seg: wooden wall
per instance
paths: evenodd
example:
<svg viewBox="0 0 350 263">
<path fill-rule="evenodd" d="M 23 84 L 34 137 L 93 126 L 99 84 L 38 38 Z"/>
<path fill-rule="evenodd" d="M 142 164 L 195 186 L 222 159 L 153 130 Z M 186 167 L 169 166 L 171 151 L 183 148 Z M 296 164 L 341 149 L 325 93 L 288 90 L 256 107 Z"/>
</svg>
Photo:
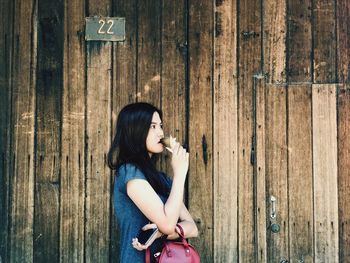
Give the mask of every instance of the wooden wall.
<svg viewBox="0 0 350 263">
<path fill-rule="evenodd" d="M 171 133 L 190 148 L 190 161 L 186 200 L 200 231 L 199 238 L 191 240 L 201 254 L 202 262 L 350 262 L 350 39 L 350 5 L 348 0 L 219 0 L 213 1 L 191 0 L 174 1 L 136 0 L 0 0 L 0 154 L 0 262 L 118 262 L 118 235 L 111 199 L 112 174 L 106 165 L 106 156 L 114 131 L 116 117 L 122 106 L 135 101 L 149 101 L 164 110 L 165 133 Z M 85 42 L 84 37 L 85 17 L 97 15 L 126 17 L 126 40 L 122 42 Z M 169 172 L 169 154 L 163 154 L 159 166 Z M 272 216 L 272 195 L 275 199 L 276 217 Z M 281 227 L 278 233 L 271 231 L 277 226 Z"/>
</svg>

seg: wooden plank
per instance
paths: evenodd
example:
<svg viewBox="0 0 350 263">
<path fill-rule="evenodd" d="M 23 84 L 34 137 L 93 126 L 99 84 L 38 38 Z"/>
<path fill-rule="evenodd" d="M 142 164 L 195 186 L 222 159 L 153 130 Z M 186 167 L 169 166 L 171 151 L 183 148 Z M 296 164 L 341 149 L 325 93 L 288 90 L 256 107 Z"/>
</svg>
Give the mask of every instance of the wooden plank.
<svg viewBox="0 0 350 263">
<path fill-rule="evenodd" d="M 335 8 L 335 2 L 332 0 L 315 0 L 313 4 L 314 5 L 313 10 L 314 25 L 313 26 L 314 30 L 313 35 L 313 49 L 314 56 L 313 67 L 313 83 L 332 83 L 336 82 L 336 61 L 337 51 L 336 47 Z"/>
<path fill-rule="evenodd" d="M 136 102 L 137 93 L 137 50 L 137 13 L 138 13 L 136 0 L 125 0 L 121 1 L 116 1 L 112 4 L 115 6 L 115 16 L 124 17 L 127 22 L 126 25 L 126 39 L 122 42 L 118 42 L 113 45 L 113 95 L 112 103 L 113 101 L 113 121 L 115 122 L 118 114 L 122 107 L 129 103 Z M 115 126 L 113 126 L 113 131 L 114 133 Z"/>
<path fill-rule="evenodd" d="M 62 109 L 61 164 L 61 171 L 60 178 L 61 182 L 60 203 L 60 262 L 84 262 L 84 212 L 85 180 L 84 176 L 85 170 L 85 156 L 84 149 L 85 141 L 84 137 L 85 127 L 85 79 L 86 75 L 85 68 L 85 42 L 82 34 L 84 27 L 85 8 L 83 0 L 68 0 L 64 2 L 65 13 L 64 18 L 64 73 Z"/>
<path fill-rule="evenodd" d="M 214 128 L 213 141 L 214 201 L 214 235 L 213 239 L 214 245 L 214 262 L 238 262 L 238 233 L 237 212 L 238 208 L 237 204 L 238 198 L 237 194 L 238 190 L 238 164 L 237 147 L 238 137 L 237 86 L 237 71 L 236 48 L 237 44 L 236 1 L 223 1 L 216 3 L 215 12 L 215 31 L 214 48 L 215 52 L 214 69 L 214 103 L 213 114 Z"/>
<path fill-rule="evenodd" d="M 212 45 L 213 33 L 213 2 L 207 1 L 193 0 L 188 2 L 189 11 L 188 40 L 191 44 L 189 47 L 189 137 L 190 162 L 190 168 L 188 176 L 189 198 L 189 207 L 191 214 L 196 222 L 200 233 L 200 238 L 192 240 L 200 253 L 202 262 L 213 262 L 213 193 L 212 140 L 212 118 L 213 114 L 212 103 L 212 88 L 213 74 L 212 70 L 213 64 L 212 55 L 213 49 Z"/>
<path fill-rule="evenodd" d="M 36 94 L 36 108 L 37 116 L 36 123 L 35 176 L 35 190 L 34 199 L 35 205 L 34 224 L 34 262 L 59 262 L 59 197 L 60 187 L 59 183 L 60 163 L 60 151 L 61 103 L 61 90 L 63 79 L 63 11 L 63 2 L 59 1 L 54 1 L 50 2 L 38 1 L 38 60 Z"/>
<path fill-rule="evenodd" d="M 36 179 L 35 184 L 35 212 L 34 217 L 35 222 L 34 231 L 34 261 L 51 261 L 58 262 L 59 240 L 59 186 L 60 142 L 61 96 L 63 56 L 63 3 L 59 2 L 53 3 L 48 3 L 38 2 L 38 19 L 39 23 L 38 32 L 38 67 L 37 72 L 36 109 L 37 113 L 36 130 L 36 153 L 35 168 Z"/>
<path fill-rule="evenodd" d="M 254 205 L 253 166 L 251 158 L 251 150 L 253 142 L 253 103 L 252 99 L 253 89 L 253 76 L 261 71 L 261 54 L 262 50 L 261 43 L 261 25 L 262 21 L 261 12 L 261 4 L 259 0 L 245 0 L 239 2 L 238 16 L 239 30 L 238 42 L 239 72 L 238 81 L 239 85 L 238 94 L 238 132 L 238 165 L 239 169 L 238 174 L 238 208 L 239 240 L 238 242 L 239 246 L 239 262 L 245 262 L 250 263 L 255 261 L 256 252 L 254 230 L 255 228 L 254 223 L 255 211 Z"/>
<path fill-rule="evenodd" d="M 287 32 L 286 15 L 286 1 L 274 0 L 265 0 L 263 6 L 263 54 L 264 72 L 266 75 L 267 83 L 286 83 L 286 36 Z"/>
<path fill-rule="evenodd" d="M 163 116 L 164 130 L 165 134 L 170 134 L 183 144 L 188 146 L 188 139 L 186 136 L 186 100 L 187 92 L 186 88 L 187 68 L 187 42 L 186 35 L 187 19 L 186 15 L 187 11 L 186 1 L 162 1 L 162 20 L 161 45 L 162 55 L 161 78 L 161 108 L 163 112 Z M 168 174 L 172 174 L 170 163 L 170 157 L 169 153 L 165 151 L 161 156 L 161 169 Z"/>
<path fill-rule="evenodd" d="M 312 63 L 311 59 L 312 47 L 312 1 L 310 0 L 301 1 L 295 0 L 287 0 L 287 4 L 288 16 L 287 14 L 288 24 L 287 67 L 287 80 L 289 83 L 296 82 L 312 82 Z"/>
<path fill-rule="evenodd" d="M 337 30 L 337 40 L 338 62 L 337 66 L 338 72 L 337 71 L 338 77 L 338 82 L 349 83 L 350 81 L 350 2 L 346 0 L 337 1 L 336 6 L 337 10 L 336 11 L 337 15 L 336 16 L 337 22 L 336 20 Z"/>
<path fill-rule="evenodd" d="M 264 76 L 256 76 L 254 79 L 254 87 L 255 109 L 255 128 L 254 132 L 256 137 L 255 147 L 256 157 L 254 170 L 254 184 L 255 206 L 255 231 L 256 249 L 255 262 L 267 262 L 267 236 L 268 222 L 266 218 L 266 183 L 265 146 L 265 112 L 266 104 L 265 100 L 266 86 Z"/>
<path fill-rule="evenodd" d="M 277 233 L 273 233 L 270 224 L 267 234 L 267 262 L 286 260 L 289 258 L 288 243 L 288 235 L 289 231 L 288 220 L 288 189 L 287 166 L 287 141 L 286 90 L 286 86 L 268 85 L 266 93 L 266 105 L 265 128 L 265 143 L 266 149 L 265 153 L 266 187 L 266 199 L 268 202 L 266 213 L 271 225 L 275 223 L 280 225 L 280 231 Z M 270 217 L 272 209 L 270 199 L 273 195 L 276 199 L 276 219 Z"/>
<path fill-rule="evenodd" d="M 290 262 L 313 262 L 313 192 L 312 169 L 312 124 L 311 101 L 311 85 L 289 85 L 288 88 L 288 181 L 289 203 L 289 240 Z"/>
<path fill-rule="evenodd" d="M 161 33 L 161 1 L 147 0 L 142 1 L 138 1 L 138 41 L 137 48 L 138 46 L 137 55 L 138 60 L 137 63 L 137 101 L 146 101 L 160 108 L 161 76 Z"/>
<path fill-rule="evenodd" d="M 113 8 L 114 16 L 125 17 L 126 21 L 126 37 L 125 41 L 115 43 L 112 48 L 113 49 L 112 74 L 113 81 L 112 84 L 112 111 L 111 130 L 110 134 L 112 135 L 111 140 L 113 140 L 116 130 L 116 120 L 121 108 L 128 104 L 136 101 L 137 87 L 137 78 L 136 74 L 137 64 L 137 1 L 134 0 L 113 1 Z M 111 199 L 111 215 L 110 222 L 111 226 L 110 257 L 110 262 L 119 263 L 120 254 L 120 240 L 119 231 L 115 215 L 113 199 Z M 114 180 L 114 171 L 110 179 Z"/>
<path fill-rule="evenodd" d="M 0 162 L 0 211 L 2 211 L 0 214 L 0 239 L 0 262 L 8 262 L 8 240 L 9 222 L 8 218 L 9 212 L 9 181 L 10 148 L 10 137 L 12 132 L 10 128 L 11 108 L 11 78 L 10 80 L 12 66 L 11 61 L 13 37 L 13 1 L 0 1 L 0 8 L 1 12 L 0 23 L 0 65 L 2 65 L 0 68 L 0 153 L 1 157 Z"/>
<path fill-rule="evenodd" d="M 13 67 L 11 83 L 12 87 L 12 111 L 11 126 L 12 135 L 11 142 L 11 162 L 10 211 L 10 221 L 11 221 L 9 234 L 10 250 L 10 262 L 32 262 L 33 258 L 33 243 L 34 185 L 34 138 L 35 108 L 36 61 L 37 44 L 37 28 L 35 22 L 37 18 L 37 4 L 33 1 L 14 1 L 14 17 L 18 18 L 14 26 L 13 58 L 12 59 Z"/>
<path fill-rule="evenodd" d="M 336 106 L 336 85 L 328 84 L 319 85 L 315 84 L 312 88 L 312 108 L 313 130 L 312 139 L 313 137 L 313 169 L 314 191 L 314 238 L 315 254 L 314 258 L 315 262 L 338 262 L 338 210 L 337 154 L 337 139 Z"/>
<path fill-rule="evenodd" d="M 106 164 L 106 155 L 111 143 L 111 130 L 109 124 L 111 120 L 111 90 L 112 46 L 111 42 L 89 42 L 87 45 L 87 70 L 86 105 L 86 175 L 85 234 L 85 260 L 89 262 L 106 262 L 109 258 L 110 222 L 110 194 L 111 189 L 110 170 Z M 88 15 L 93 16 L 97 15 L 106 16 L 110 16 L 110 1 L 106 0 L 90 0 L 88 6 Z"/>
<path fill-rule="evenodd" d="M 350 134 L 350 88 L 348 85 L 339 91 L 338 100 L 338 181 L 339 219 L 339 262 L 346 262 L 350 257 L 350 201 L 349 197 L 350 181 L 350 142 L 349 138 Z"/>
</svg>

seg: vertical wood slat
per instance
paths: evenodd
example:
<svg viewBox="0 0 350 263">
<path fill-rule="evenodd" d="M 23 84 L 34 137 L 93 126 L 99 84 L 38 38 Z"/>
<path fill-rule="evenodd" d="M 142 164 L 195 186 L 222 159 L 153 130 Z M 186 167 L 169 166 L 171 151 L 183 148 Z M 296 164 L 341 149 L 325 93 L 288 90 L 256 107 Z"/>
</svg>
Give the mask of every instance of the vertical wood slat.
<svg viewBox="0 0 350 263">
<path fill-rule="evenodd" d="M 266 90 L 266 80 L 261 76 L 256 76 L 254 79 L 254 93 L 256 117 L 255 118 L 255 133 L 256 139 L 255 148 L 256 154 L 255 173 L 254 171 L 255 179 L 255 189 L 254 189 L 256 201 L 255 213 L 256 237 L 256 249 L 255 262 L 267 262 L 267 235 L 266 235 L 268 227 L 266 215 L 266 174 L 265 145 L 265 139 L 266 135 L 265 130 L 265 126 Z"/>
<path fill-rule="evenodd" d="M 312 71 L 311 73 L 312 63 L 311 59 L 312 47 L 312 0 L 299 1 L 293 0 L 287 0 L 287 8 L 288 12 L 287 17 L 288 21 L 287 54 L 287 81 L 292 83 L 295 82 L 312 82 Z"/>
<path fill-rule="evenodd" d="M 271 262 L 275 261 L 288 260 L 289 256 L 288 247 L 288 235 L 289 231 L 288 220 L 288 189 L 287 166 L 287 128 L 286 123 L 287 119 L 286 104 L 286 86 L 267 85 L 266 92 L 265 139 L 265 144 L 266 150 L 265 154 L 266 184 L 266 200 L 269 202 L 267 206 L 267 216 L 270 220 L 271 224 L 276 223 L 280 225 L 280 231 L 277 233 L 273 233 L 270 226 L 267 233 L 267 261 Z M 271 209 L 271 204 L 270 199 L 273 195 L 276 199 L 276 219 L 270 219 Z"/>
<path fill-rule="evenodd" d="M 267 76 L 267 83 L 286 83 L 286 37 L 287 33 L 286 16 L 286 1 L 266 0 L 263 5 L 263 50 L 264 72 Z"/>
<path fill-rule="evenodd" d="M 213 76 L 212 67 L 213 63 L 212 59 L 213 19 L 213 2 L 203 2 L 199 0 L 192 0 L 188 2 L 189 11 L 188 40 L 190 44 L 189 47 L 189 113 L 189 135 L 190 167 L 188 176 L 189 194 L 189 207 L 191 214 L 196 222 L 200 232 L 201 238 L 193 240 L 194 245 L 198 248 L 203 263 L 209 262 L 213 262 L 213 209 L 212 154 L 212 86 Z"/>
<path fill-rule="evenodd" d="M 253 88 L 253 76 L 261 71 L 261 39 L 262 35 L 261 28 L 262 19 L 261 14 L 261 5 L 259 0 L 244 0 L 239 2 L 238 17 L 239 28 L 238 29 L 239 34 L 238 39 L 239 65 L 238 116 L 239 127 L 238 138 L 238 186 L 238 197 L 239 249 L 239 262 L 254 262 L 255 258 L 254 224 L 253 187 L 253 167 L 251 157 L 251 150 L 253 142 L 253 122 L 252 118 L 253 114 L 253 104 L 252 100 Z"/>
<path fill-rule="evenodd" d="M 178 140 L 182 144 L 187 144 L 186 137 L 186 79 L 187 49 L 186 28 L 187 24 L 186 9 L 186 0 L 180 1 L 162 1 L 162 17 L 161 48 L 162 52 L 161 57 L 162 64 L 161 71 L 161 84 L 162 88 L 161 95 L 161 107 L 163 112 L 164 134 L 170 134 Z M 166 151 L 162 156 L 162 161 L 161 165 L 163 170 L 168 174 L 172 174 L 170 166 L 170 155 Z"/>
<path fill-rule="evenodd" d="M 128 104 L 136 101 L 137 85 L 137 74 L 136 76 L 137 61 L 137 0 L 114 0 L 112 4 L 114 13 L 113 16 L 121 17 L 125 17 L 126 23 L 126 32 L 125 41 L 114 43 L 112 57 L 113 55 L 112 66 L 112 96 L 111 101 L 112 105 L 111 134 L 111 142 L 115 135 L 117 117 L 122 107 Z M 111 225 L 110 258 L 110 262 L 119 262 L 120 242 L 119 231 L 115 215 L 114 206 L 114 200 L 111 199 Z M 112 183 L 116 172 L 112 171 Z"/>
<path fill-rule="evenodd" d="M 84 28 L 84 21 L 85 13 L 84 0 L 65 0 L 64 5 L 64 52 L 62 110 L 61 161 L 60 187 L 60 262 L 84 262 L 84 223 L 85 171 L 85 157 L 84 148 L 85 143 L 84 138 L 85 134 L 85 78 L 86 74 L 85 57 L 85 41 L 81 33 Z"/>
<path fill-rule="evenodd" d="M 13 24 L 10 22 L 13 21 L 13 1 L 0 1 L 0 8 L 1 12 L 0 17 L 0 94 L 0 170 L 0 212 L 0 222 L 2 222 L 0 226 L 0 262 L 8 262 L 8 242 L 9 238 L 8 234 L 9 222 L 9 186 L 10 162 L 10 137 L 12 132 L 10 128 L 11 106 L 11 94 L 12 88 L 10 84 L 11 78 L 10 79 L 12 66 L 11 59 L 13 51 L 11 49 L 13 41 Z"/>
<path fill-rule="evenodd" d="M 214 198 L 213 202 L 214 216 L 214 235 L 213 239 L 214 245 L 214 262 L 238 262 L 238 229 L 237 214 L 238 170 L 237 144 L 238 140 L 237 136 L 238 130 L 237 93 L 237 66 L 236 53 L 237 37 L 236 8 L 237 4 L 235 0 L 216 3 L 215 12 L 214 65 L 214 98 L 213 119 L 214 123 L 213 132 L 213 146 Z"/>
<path fill-rule="evenodd" d="M 339 90 L 338 101 L 338 181 L 339 219 L 339 262 L 346 262 L 350 257 L 350 202 L 349 198 L 350 180 L 350 139 L 349 141 L 350 133 L 350 90 L 348 85 Z"/>
<path fill-rule="evenodd" d="M 106 262 L 109 258 L 110 222 L 110 170 L 106 164 L 106 155 L 110 144 L 111 96 L 112 64 L 111 58 L 112 52 L 112 46 L 111 42 L 89 42 L 87 45 L 87 76 L 86 99 L 86 190 L 85 213 L 85 261 L 90 262 Z M 111 8 L 109 0 L 90 0 L 89 5 L 88 16 L 109 16 Z"/>
<path fill-rule="evenodd" d="M 290 262 L 313 262 L 313 197 L 312 164 L 312 130 L 311 93 L 311 85 L 288 85 L 288 166 L 289 220 L 289 240 Z"/>
<path fill-rule="evenodd" d="M 63 77 L 63 2 L 59 1 L 50 2 L 44 1 L 38 1 L 38 48 L 37 55 L 38 66 L 37 70 L 36 101 L 36 133 L 35 166 L 34 223 L 34 262 L 59 262 L 59 197 L 60 187 L 59 183 L 60 163 L 60 155 L 61 101 L 61 92 Z"/>
<path fill-rule="evenodd" d="M 336 85 L 328 84 L 319 85 L 315 84 L 312 88 L 312 108 L 313 130 L 312 136 L 313 140 L 313 169 L 314 191 L 314 216 L 315 262 L 338 262 L 338 211 L 337 168 L 337 150 L 336 105 Z"/>
<path fill-rule="evenodd" d="M 314 55 L 313 68 L 313 83 L 334 83 L 336 80 L 336 42 L 335 19 L 335 1 L 331 0 L 315 0 L 313 4 L 313 18 L 314 22 L 313 27 L 313 44 L 314 42 L 313 51 Z"/>
<path fill-rule="evenodd" d="M 125 17 L 126 23 L 126 32 L 125 41 L 115 43 L 113 46 L 113 93 L 112 120 L 115 125 L 117 116 L 122 107 L 129 103 L 135 102 L 137 89 L 137 75 L 136 71 L 137 67 L 137 16 L 138 12 L 137 7 L 137 0 L 114 0 L 113 4 L 115 12 L 115 16 Z M 111 131 L 115 132 L 115 126 L 114 124 Z"/>
<path fill-rule="evenodd" d="M 34 180 L 34 133 L 35 111 L 36 57 L 37 48 L 36 44 L 37 32 L 37 4 L 33 1 L 14 1 L 14 16 L 21 20 L 14 25 L 13 63 L 12 84 L 13 89 L 12 102 L 12 117 L 10 130 L 14 132 L 11 139 L 11 178 L 10 187 L 11 191 L 10 200 L 10 229 L 9 233 L 10 245 L 10 262 L 32 262 L 33 256 L 33 218 L 34 198 L 33 194 Z"/>
<path fill-rule="evenodd" d="M 141 1 L 138 1 L 138 32 L 137 55 L 138 60 L 137 63 L 137 101 L 146 101 L 160 108 L 160 101 L 161 87 L 160 83 L 161 77 L 161 36 L 160 32 L 161 28 L 161 0 L 145 0 Z"/>
<path fill-rule="evenodd" d="M 346 0 L 337 1 L 336 8 L 337 8 L 336 12 L 336 16 L 337 22 L 336 20 L 337 30 L 337 41 L 338 63 L 337 67 L 338 71 L 338 78 L 337 78 L 340 83 L 350 83 L 350 2 Z"/>
</svg>

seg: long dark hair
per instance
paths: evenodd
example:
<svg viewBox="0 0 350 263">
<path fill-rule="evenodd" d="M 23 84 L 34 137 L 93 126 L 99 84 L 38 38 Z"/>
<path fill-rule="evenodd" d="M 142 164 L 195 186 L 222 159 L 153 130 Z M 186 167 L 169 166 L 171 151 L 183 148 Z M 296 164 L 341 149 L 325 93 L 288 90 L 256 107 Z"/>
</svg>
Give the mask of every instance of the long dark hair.
<svg viewBox="0 0 350 263">
<path fill-rule="evenodd" d="M 146 140 L 150 127 L 152 119 L 154 113 L 157 112 L 162 120 L 162 111 L 150 104 L 140 102 L 138 103 L 133 103 L 126 106 L 121 110 L 118 116 L 116 127 L 116 134 L 108 153 L 108 164 L 110 168 L 118 170 L 123 164 L 132 164 L 142 171 L 148 181 L 157 193 L 163 195 L 167 195 L 168 191 L 159 177 L 164 175 L 155 168 L 156 154 L 152 154 L 152 157 L 149 156 L 146 145 Z"/>
</svg>

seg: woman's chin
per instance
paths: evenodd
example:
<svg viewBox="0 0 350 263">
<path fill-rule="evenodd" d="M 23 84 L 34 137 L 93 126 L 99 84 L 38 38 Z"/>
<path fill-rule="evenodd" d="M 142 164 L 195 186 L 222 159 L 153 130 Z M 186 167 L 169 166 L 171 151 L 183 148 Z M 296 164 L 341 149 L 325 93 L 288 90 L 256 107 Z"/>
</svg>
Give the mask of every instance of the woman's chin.
<svg viewBox="0 0 350 263">
<path fill-rule="evenodd" d="M 160 149 L 157 153 L 161 153 L 165 150 L 164 149 L 165 148 Z"/>
</svg>

